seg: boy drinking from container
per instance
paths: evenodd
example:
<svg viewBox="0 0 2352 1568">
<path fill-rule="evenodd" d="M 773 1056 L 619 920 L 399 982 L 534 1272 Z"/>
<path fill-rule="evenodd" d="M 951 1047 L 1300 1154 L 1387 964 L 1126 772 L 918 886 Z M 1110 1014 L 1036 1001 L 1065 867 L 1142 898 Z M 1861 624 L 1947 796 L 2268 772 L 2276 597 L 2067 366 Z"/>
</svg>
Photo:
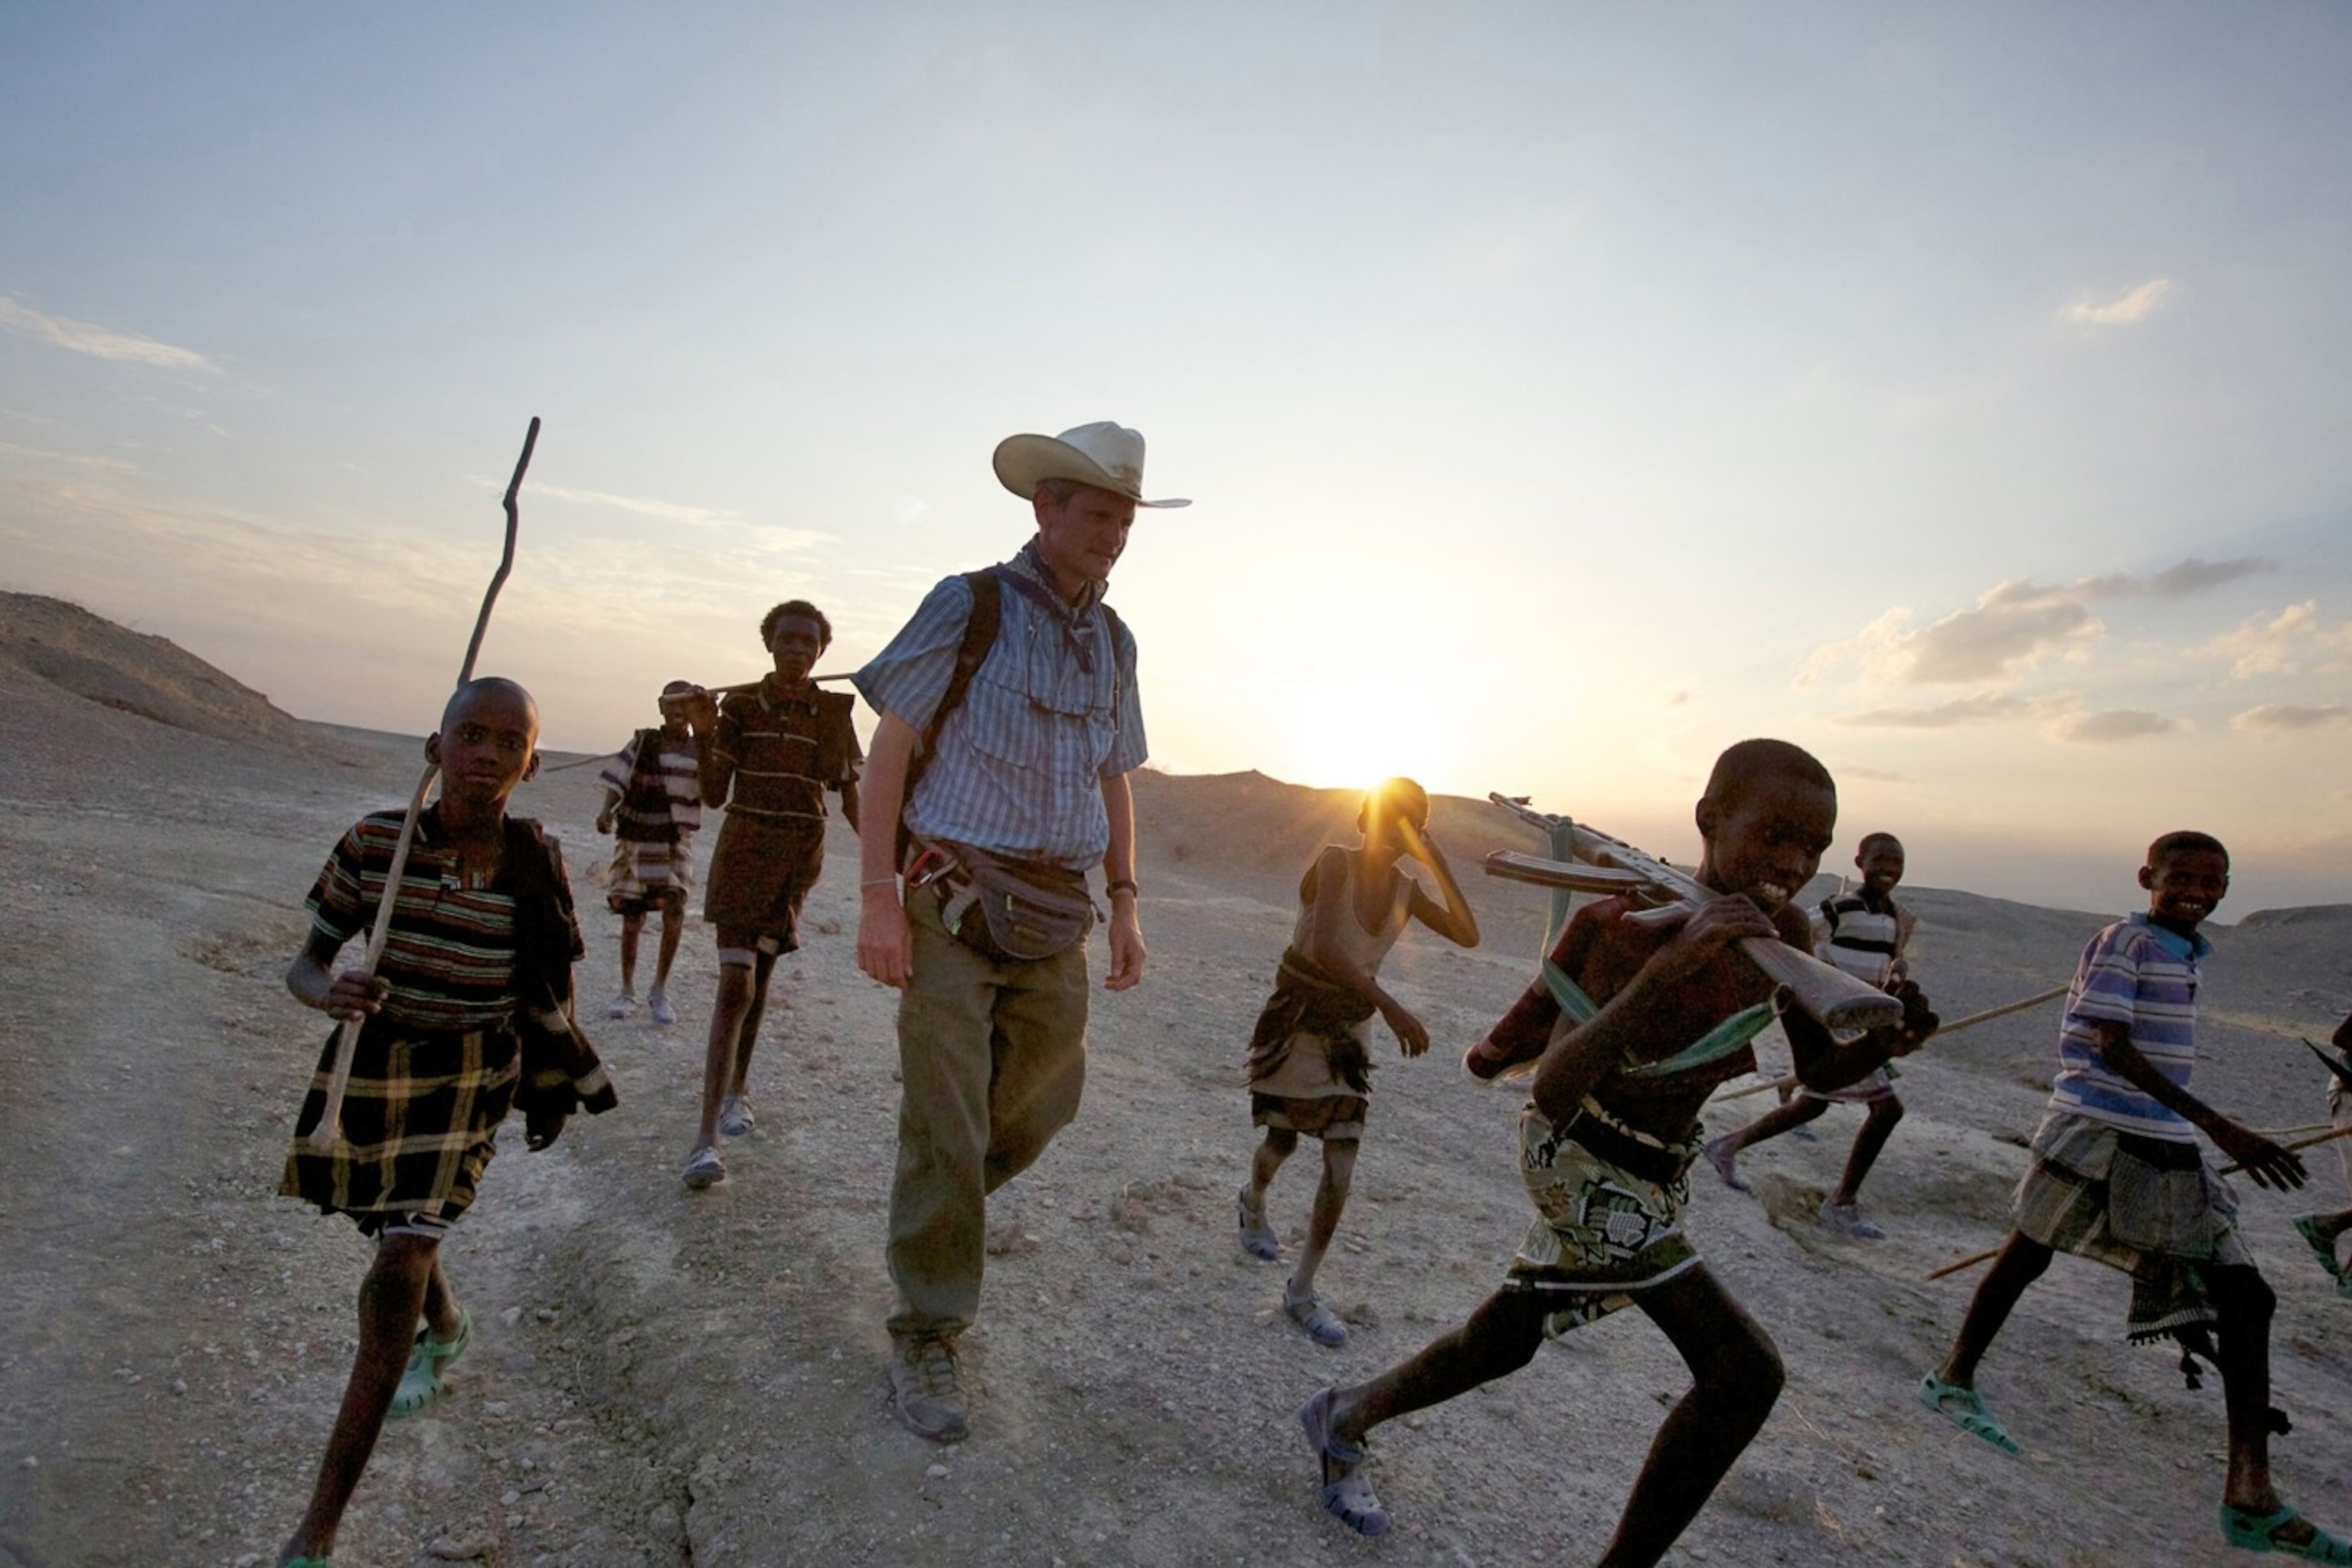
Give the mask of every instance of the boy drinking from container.
<svg viewBox="0 0 2352 1568">
<path fill-rule="evenodd" d="M 1321 1142 L 1324 1162 L 1305 1245 L 1283 1293 L 1286 1314 L 1320 1345 L 1336 1348 L 1347 1341 L 1346 1326 L 1315 1292 L 1314 1281 L 1348 1197 L 1370 1098 L 1369 1023 L 1376 1012 L 1389 1024 L 1404 1055 L 1418 1058 L 1429 1048 L 1428 1030 L 1377 981 L 1378 968 L 1411 921 L 1416 920 L 1464 948 L 1478 944 L 1479 928 L 1442 853 L 1425 832 L 1430 807 L 1425 791 L 1411 779 L 1398 778 L 1368 794 L 1359 816 L 1361 847 L 1326 847 L 1300 880 L 1300 912 L 1249 1047 L 1249 1075 L 1254 1123 L 1266 1130 L 1236 1208 L 1244 1249 L 1265 1262 L 1279 1259 L 1280 1246 L 1265 1215 L 1266 1188 L 1305 1134 Z M 1433 900 L 1398 864 L 1408 856 L 1429 867 L 1444 901 Z"/>
</svg>

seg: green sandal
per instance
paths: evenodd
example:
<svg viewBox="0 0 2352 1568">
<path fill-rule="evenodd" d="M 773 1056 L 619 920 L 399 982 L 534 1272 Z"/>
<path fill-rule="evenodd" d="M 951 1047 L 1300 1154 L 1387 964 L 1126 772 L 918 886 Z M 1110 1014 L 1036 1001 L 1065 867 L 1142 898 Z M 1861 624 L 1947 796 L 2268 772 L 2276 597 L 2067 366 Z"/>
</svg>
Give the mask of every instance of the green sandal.
<svg viewBox="0 0 2352 1568">
<path fill-rule="evenodd" d="M 2310 1247 L 2320 1266 L 2331 1277 L 2342 1282 L 2345 1271 L 2336 1258 L 2334 1235 L 2323 1237 L 2318 1228 L 2319 1214 L 2309 1214 L 2294 1217 L 2292 1222 L 2294 1227 Z"/>
<path fill-rule="evenodd" d="M 2022 1449 L 1987 1409 L 1978 1390 L 1945 1383 L 1930 1373 L 1923 1376 L 1917 1394 L 1922 1405 L 1943 1416 L 1963 1430 L 2010 1454 L 2018 1455 Z"/>
<path fill-rule="evenodd" d="M 420 1328 L 416 1342 L 387 1413 L 387 1419 L 404 1419 L 423 1411 L 448 1391 L 439 1373 L 442 1363 L 455 1359 L 466 1351 L 470 1338 L 470 1316 L 461 1309 L 459 1328 L 456 1335 L 446 1341 L 435 1337 L 428 1327 Z"/>
<path fill-rule="evenodd" d="M 2327 1563 L 2352 1564 L 2352 1545 L 2305 1521 L 2295 1508 L 2283 1502 L 2276 1511 L 2264 1517 L 2226 1503 L 2221 1505 L 2221 1523 L 2226 1542 L 2234 1548 L 2257 1552 L 2275 1552 Z M 2313 1534 L 2308 1542 L 2280 1541 L 2275 1532 L 2296 1521 L 2305 1522 Z"/>
</svg>

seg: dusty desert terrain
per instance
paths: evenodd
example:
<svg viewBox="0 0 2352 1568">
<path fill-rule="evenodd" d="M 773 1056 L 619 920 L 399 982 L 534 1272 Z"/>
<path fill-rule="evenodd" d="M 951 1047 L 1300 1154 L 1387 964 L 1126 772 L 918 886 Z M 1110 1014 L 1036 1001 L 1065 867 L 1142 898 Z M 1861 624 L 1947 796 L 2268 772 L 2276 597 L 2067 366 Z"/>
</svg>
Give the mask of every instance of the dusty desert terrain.
<svg viewBox="0 0 2352 1568">
<path fill-rule="evenodd" d="M 783 963 L 754 1079 L 761 1125 L 730 1153 L 731 1181 L 698 1197 L 676 1179 L 689 1133 L 714 965 L 698 925 L 680 963 L 677 1027 L 600 1019 L 617 971 L 589 767 L 548 773 L 517 799 L 566 841 L 591 944 L 579 989 L 625 1104 L 533 1155 L 513 1136 L 447 1255 L 478 1328 L 450 1400 L 387 1433 L 342 1532 L 341 1568 L 467 1561 L 499 1566 L 1590 1562 L 1682 1370 L 1654 1330 L 1629 1312 L 1546 1352 L 1519 1376 L 1381 1433 L 1377 1478 L 1399 1530 L 1370 1543 L 1322 1516 L 1293 1412 L 1318 1385 L 1374 1372 L 1451 1324 L 1491 1287 L 1525 1218 L 1508 1134 L 1517 1100 L 1468 1082 L 1453 1058 L 1528 977 L 1542 895 L 1475 874 L 1486 847 L 1535 846 L 1491 806 L 1443 801 L 1435 822 L 1489 931 L 1475 953 L 1409 936 L 1390 969 L 1439 1044 L 1423 1061 L 1385 1061 L 1352 1206 L 1322 1283 L 1355 1325 L 1346 1350 L 1318 1350 L 1276 1312 L 1281 1275 L 1234 1247 L 1232 1201 L 1250 1145 L 1239 1054 L 1289 921 L 1289 883 L 1318 843 L 1345 833 L 1353 802 L 1249 775 L 1141 780 L 1146 984 L 1097 1003 L 1086 1111 L 995 1208 L 983 1323 L 969 1339 L 982 1393 L 971 1441 L 944 1452 L 903 1434 L 884 1407 L 881 1233 L 896 1113 L 890 999 L 854 969 L 851 838 L 837 830 L 805 952 Z M 359 812 L 404 799 L 420 764 L 416 740 L 299 724 L 176 649 L 46 601 L 1 595 L 0 612 L 0 1565 L 268 1563 L 303 1498 L 350 1357 L 363 1244 L 350 1228 L 271 1194 L 320 1030 L 278 983 L 303 929 L 299 900 L 335 835 Z M 1810 1220 L 1859 1116 L 1848 1109 L 1749 1156 L 1755 1199 L 1700 1179 L 1692 1223 L 1712 1264 L 1778 1338 L 1791 1376 L 1775 1417 L 1671 1560 L 1719 1564 L 2187 1564 L 2232 1562 L 2214 1529 L 2221 1439 L 2218 1386 L 2187 1392 L 2168 1353 L 2122 1344 L 2123 1281 L 2067 1258 L 2029 1297 L 1986 1369 L 1985 1388 L 2027 1451 L 2010 1458 L 1924 1413 L 1911 1391 L 1958 1321 L 1968 1282 L 1923 1283 L 1926 1268 L 1994 1240 L 2046 1085 L 2054 1005 L 1958 1035 L 1915 1059 L 1902 1087 L 1911 1112 L 1865 1194 L 1892 1235 L 1875 1246 L 1829 1237 Z M 2320 1121 L 2320 1079 L 2302 1047 L 2352 1004 L 2352 907 L 2231 914 L 2210 970 L 2200 1091 L 2260 1127 Z M 2318 1520 L 2352 1529 L 2352 1320 L 2286 1225 L 2305 1201 L 2245 1189 L 2248 1232 L 2282 1298 L 2275 1338 L 2282 1485 Z M 1920 888 L 1916 970 L 1948 1017 L 2063 982 L 2082 939 L 2107 918 Z M 1276 1221 L 1294 1242 L 1312 1183 L 1303 1160 L 1275 1188 Z M 2342 1201 L 2334 1158 L 2313 1163 L 2318 1197 Z"/>
</svg>

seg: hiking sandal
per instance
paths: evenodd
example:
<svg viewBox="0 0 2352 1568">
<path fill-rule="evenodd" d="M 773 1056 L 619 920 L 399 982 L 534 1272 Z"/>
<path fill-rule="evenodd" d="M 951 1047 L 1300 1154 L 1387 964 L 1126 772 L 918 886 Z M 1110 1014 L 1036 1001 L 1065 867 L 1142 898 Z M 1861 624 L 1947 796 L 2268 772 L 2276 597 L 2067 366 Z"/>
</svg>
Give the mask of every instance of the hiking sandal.
<svg viewBox="0 0 2352 1568">
<path fill-rule="evenodd" d="M 1931 1372 L 1923 1376 L 1917 1394 L 1924 1406 L 1940 1415 L 1963 1430 L 2013 1456 L 2021 1453 L 2021 1447 L 1986 1407 L 1978 1390 L 1943 1382 Z"/>
<path fill-rule="evenodd" d="M 1361 1469 L 1369 1458 L 1367 1447 L 1348 1444 L 1337 1437 L 1330 1425 L 1330 1409 L 1336 1392 L 1328 1386 L 1311 1398 L 1298 1415 L 1301 1426 L 1321 1465 L 1320 1501 L 1325 1510 L 1359 1533 L 1370 1538 L 1385 1534 L 1391 1527 L 1391 1518 Z"/>
<path fill-rule="evenodd" d="M 470 1315 L 461 1309 L 459 1328 L 456 1335 L 446 1341 L 434 1336 L 429 1328 L 420 1328 L 413 1351 L 387 1413 L 387 1419 L 404 1419 L 423 1411 L 448 1392 L 447 1386 L 439 1374 L 441 1363 L 455 1359 L 466 1351 L 470 1339 Z"/>
<path fill-rule="evenodd" d="M 1240 1244 L 1244 1251 L 1252 1257 L 1264 1261 L 1277 1261 L 1281 1254 L 1278 1238 L 1261 1207 L 1255 1218 L 1252 1217 L 1247 1188 L 1237 1193 L 1236 1210 Z"/>
<path fill-rule="evenodd" d="M 2230 1546 L 2254 1552 L 2275 1552 L 2326 1563 L 2352 1564 L 2352 1544 L 2308 1523 L 2295 1508 L 2283 1501 L 2278 1510 L 2264 1517 L 2223 1502 L 2219 1514 L 2225 1541 Z M 2279 1540 L 2277 1531 L 2299 1521 L 2312 1531 L 2309 1541 Z"/>
<path fill-rule="evenodd" d="M 1294 1297 L 1286 1284 L 1283 1300 L 1285 1313 L 1320 1346 L 1336 1349 L 1345 1345 L 1348 1338 L 1347 1327 L 1312 1290 L 1302 1297 Z"/>
</svg>

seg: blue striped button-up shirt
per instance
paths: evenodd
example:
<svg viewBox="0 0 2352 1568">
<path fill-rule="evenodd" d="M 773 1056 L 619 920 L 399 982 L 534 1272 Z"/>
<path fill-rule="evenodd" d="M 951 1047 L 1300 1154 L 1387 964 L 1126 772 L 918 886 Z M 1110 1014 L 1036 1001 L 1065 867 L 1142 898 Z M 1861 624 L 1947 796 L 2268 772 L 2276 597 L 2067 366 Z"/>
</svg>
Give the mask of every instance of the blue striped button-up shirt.
<svg viewBox="0 0 2352 1568">
<path fill-rule="evenodd" d="M 989 655 L 974 673 L 964 700 L 942 726 L 936 752 L 904 809 L 908 826 L 919 836 L 968 844 L 1001 854 L 1081 869 L 1101 863 L 1109 840 L 1101 782 L 1131 771 L 1149 755 L 1136 681 L 1136 642 L 1121 625 L 1116 637 L 1095 584 L 1077 606 L 1066 605 L 1047 580 L 1032 541 L 1004 568 L 1028 581 L 1003 584 L 1000 629 Z M 939 582 L 892 642 L 852 678 L 869 705 L 922 731 L 944 694 L 973 604 L 970 584 L 959 574 Z"/>
</svg>

